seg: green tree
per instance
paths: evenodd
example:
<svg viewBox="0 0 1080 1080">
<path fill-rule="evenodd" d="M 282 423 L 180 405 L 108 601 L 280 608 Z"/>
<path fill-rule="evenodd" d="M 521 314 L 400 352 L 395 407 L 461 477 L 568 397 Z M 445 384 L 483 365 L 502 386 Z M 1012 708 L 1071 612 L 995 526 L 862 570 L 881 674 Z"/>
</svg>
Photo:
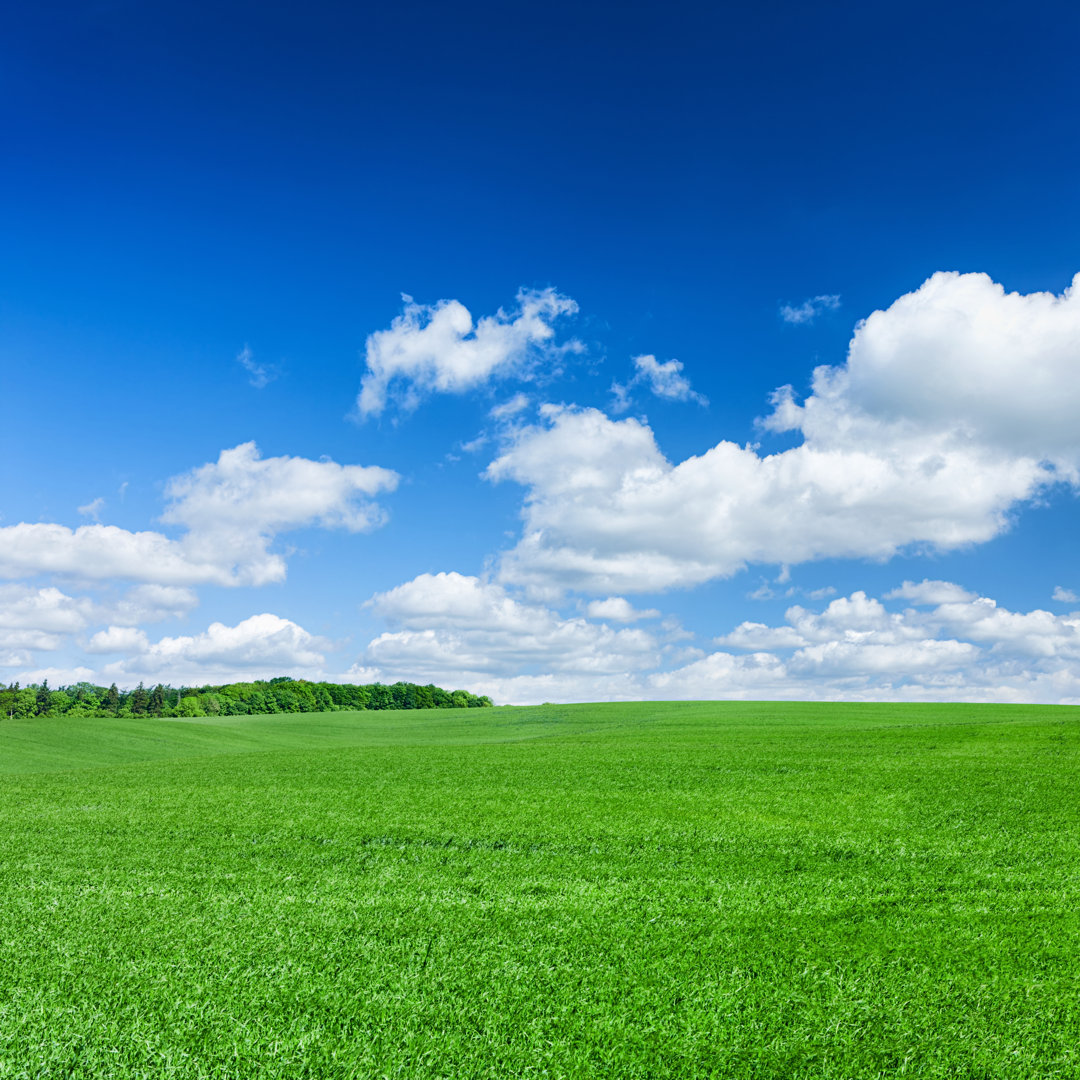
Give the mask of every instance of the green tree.
<svg viewBox="0 0 1080 1080">
<path fill-rule="evenodd" d="M 394 707 L 393 696 L 389 687 L 383 684 L 375 683 L 369 687 L 369 697 L 368 708 L 376 710 L 390 709 Z"/>
<path fill-rule="evenodd" d="M 74 703 L 72 697 L 62 689 L 61 689 L 51 692 L 48 716 L 62 716 L 68 714 Z"/>
<path fill-rule="evenodd" d="M 149 702 L 149 696 L 141 680 L 131 698 L 131 710 L 134 715 L 141 716 L 147 713 Z"/>
<path fill-rule="evenodd" d="M 16 718 L 26 718 L 34 715 L 37 702 L 37 695 L 35 690 L 31 685 L 21 690 L 16 689 L 14 703 L 10 710 Z"/>
<path fill-rule="evenodd" d="M 206 716 L 201 706 L 198 695 L 190 695 L 180 698 L 178 713 L 179 716 L 188 718 Z"/>
</svg>

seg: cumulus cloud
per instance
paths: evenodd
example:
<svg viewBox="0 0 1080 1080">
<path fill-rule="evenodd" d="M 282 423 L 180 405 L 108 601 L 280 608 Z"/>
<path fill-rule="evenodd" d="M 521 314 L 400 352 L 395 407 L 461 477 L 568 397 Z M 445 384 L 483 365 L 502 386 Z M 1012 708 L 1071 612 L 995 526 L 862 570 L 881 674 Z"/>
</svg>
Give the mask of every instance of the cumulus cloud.
<svg viewBox="0 0 1080 1080">
<path fill-rule="evenodd" d="M 612 412 L 623 412 L 630 407 L 632 389 L 644 383 L 654 395 L 665 400 L 680 402 L 692 401 L 702 405 L 708 405 L 708 398 L 693 390 L 688 379 L 682 373 L 684 365 L 678 360 L 659 362 L 653 354 L 634 357 L 635 375 L 626 383 L 613 382 L 611 389 L 614 398 Z"/>
<path fill-rule="evenodd" d="M 110 626 L 104 630 L 95 633 L 86 644 L 85 650 L 90 653 L 112 653 L 116 652 L 135 653 L 144 653 L 149 647 L 149 641 L 144 631 L 133 627 Z"/>
<path fill-rule="evenodd" d="M 1080 618 L 1038 610 L 1017 613 L 1000 607 L 992 598 L 979 596 L 949 582 L 927 581 L 918 586 L 908 582 L 885 597 L 912 600 L 919 606 L 896 612 L 860 591 L 833 601 L 820 613 L 797 606 L 788 609 L 782 627 L 747 622 L 717 639 L 717 645 L 753 653 L 755 673 L 767 671 L 778 697 L 849 697 L 875 699 L 1080 702 Z M 689 686 L 718 690 L 724 678 L 740 696 L 738 658 L 725 651 L 658 678 L 683 678 Z"/>
<path fill-rule="evenodd" d="M 934 273 L 920 288 L 858 323 L 844 366 L 815 369 L 812 396 L 775 426 L 800 429 L 809 440 L 826 445 L 840 445 L 876 432 L 894 437 L 900 431 L 936 438 L 947 436 L 950 444 L 981 446 L 1016 459 L 1047 460 L 1074 479 L 1080 458 L 1080 427 L 1074 422 L 1080 405 L 1080 296 L 1080 274 L 1062 295 L 1008 293 L 985 274 Z"/>
<path fill-rule="evenodd" d="M 546 405 L 539 423 L 510 432 L 503 451 L 486 472 L 491 480 L 511 479 L 526 487 L 523 536 L 502 562 L 502 580 L 543 588 L 574 588 L 595 593 L 653 591 L 731 575 L 751 563 L 797 563 L 830 557 L 884 559 L 911 548 L 952 549 L 989 540 L 1009 527 L 1011 509 L 1056 484 L 1080 481 L 1080 379 L 1080 292 L 1073 286 L 1061 296 L 1008 294 L 983 274 L 935 274 L 918 290 L 858 324 L 845 366 L 817 368 L 811 396 L 800 405 L 790 387 L 776 392 L 765 430 L 801 432 L 804 441 L 790 450 L 763 456 L 756 448 L 725 441 L 676 465 L 663 456 L 649 427 L 637 419 L 613 420 L 597 410 Z"/>
<path fill-rule="evenodd" d="M 95 636 L 93 652 L 122 651 L 126 656 L 104 669 L 105 677 L 121 682 L 145 679 L 149 681 L 198 682 L 267 678 L 285 674 L 297 676 L 316 676 L 324 665 L 323 642 L 294 622 L 269 612 L 248 617 L 233 627 L 216 621 L 200 634 L 165 637 L 151 643 L 142 631 L 130 628 L 112 627 Z"/>
<path fill-rule="evenodd" d="M 550 407 L 542 411 L 544 423 L 521 429 L 486 472 L 490 480 L 512 479 L 527 487 L 524 536 L 502 562 L 504 580 L 538 586 L 555 584 L 594 593 L 655 591 L 732 575 L 750 563 L 797 563 L 829 557 L 889 558 L 905 546 L 920 543 L 946 549 L 991 539 L 1006 527 L 1008 507 L 1037 491 L 1047 479 L 1037 461 L 1000 459 L 975 448 L 949 448 L 924 440 L 819 449 L 811 443 L 763 458 L 753 449 L 726 442 L 674 466 L 660 452 L 650 428 L 634 418 L 615 422 L 597 410 Z"/>
<path fill-rule="evenodd" d="M 1058 585 L 1053 589 L 1052 599 L 1061 603 L 1075 603 L 1080 602 L 1080 596 L 1074 591 Z"/>
<path fill-rule="evenodd" d="M 554 321 L 577 311 L 577 303 L 550 288 L 542 290 L 520 290 L 513 310 L 474 320 L 468 309 L 457 300 L 443 300 L 433 305 L 422 305 L 405 296 L 405 308 L 388 329 L 371 333 L 366 342 L 366 370 L 356 404 L 361 419 L 381 413 L 392 396 L 403 409 L 414 409 L 426 393 L 461 393 L 508 374 L 527 376 L 539 361 L 551 361 L 580 346 L 574 341 L 556 347 Z"/>
<path fill-rule="evenodd" d="M 0 647 L 17 651 L 24 664 L 29 652 L 45 649 L 54 650 L 71 641 L 72 636 L 96 623 L 113 622 L 118 624 L 110 630 L 183 614 L 197 603 L 195 595 L 188 589 L 147 585 L 131 589 L 114 601 L 70 596 L 53 586 L 41 588 L 23 585 L 0 585 Z M 107 639 L 99 633 L 91 638 L 89 652 L 103 651 L 96 646 Z"/>
<path fill-rule="evenodd" d="M 905 599 L 917 605 L 935 605 L 958 602 L 963 603 L 975 599 L 976 595 L 953 583 L 937 580 L 925 579 L 918 583 L 906 581 L 886 594 L 886 599 Z"/>
<path fill-rule="evenodd" d="M 158 622 L 172 618 L 181 618 L 198 605 L 198 597 L 193 590 L 185 587 L 148 584 L 132 587 L 112 603 L 98 604 L 95 618 L 123 626 L 129 626 Z"/>
<path fill-rule="evenodd" d="M 675 646 L 676 636 L 613 628 L 516 598 L 501 585 L 452 573 L 421 576 L 373 599 L 371 606 L 395 627 L 371 641 L 357 667 L 369 679 L 417 678 L 472 687 L 502 702 L 527 703 L 548 700 L 707 698 L 1023 701 L 1080 701 L 1080 616 L 1055 616 L 1045 611 L 1013 612 L 949 582 L 926 582 L 914 605 L 899 610 L 861 590 L 835 599 L 822 608 L 790 606 L 781 625 L 745 622 L 716 638 L 713 652 Z M 908 583 L 888 595 L 901 602 L 916 589 Z M 941 602 L 930 599 L 934 588 Z"/>
<path fill-rule="evenodd" d="M 584 689 L 593 680 L 626 682 L 625 672 L 659 664 L 663 646 L 655 635 L 636 629 L 617 629 L 579 617 L 564 618 L 550 608 L 517 600 L 501 586 L 452 572 L 423 575 L 373 598 L 370 606 L 395 628 L 370 641 L 361 663 L 390 677 L 482 688 L 504 694 L 508 679 L 528 679 L 548 688 L 574 683 Z"/>
<path fill-rule="evenodd" d="M 88 579 L 144 580 L 183 584 L 204 583 L 231 584 L 232 575 L 228 566 L 222 563 L 221 553 L 213 560 L 194 560 L 182 544 L 154 531 L 132 532 L 115 526 L 91 525 L 72 529 L 55 523 L 21 523 L 0 528 L 0 577 L 15 578 L 49 573 Z"/>
<path fill-rule="evenodd" d="M 55 587 L 38 588 L 20 585 L 0 585 L 0 627 L 10 630 L 26 630 L 65 634 L 75 633 L 87 626 L 93 615 L 94 605 L 89 599 L 71 597 Z"/>
<path fill-rule="evenodd" d="M 659 618 L 660 612 L 655 609 L 648 609 L 644 610 L 636 609 L 623 597 L 611 597 L 601 600 L 594 600 L 587 605 L 586 612 L 590 618 L 626 623 L 644 619 Z"/>
<path fill-rule="evenodd" d="M 840 295 L 819 295 L 808 299 L 796 306 L 785 304 L 780 307 L 780 318 L 787 323 L 798 325 L 812 323 L 822 312 L 836 310 L 840 307 Z"/>
<path fill-rule="evenodd" d="M 33 629 L 23 629 L 13 630 L 0 627 L 0 652 L 6 659 L 0 662 L 0 666 L 18 666 L 31 662 L 30 653 L 38 651 L 55 651 L 60 647 L 64 639 L 61 635 Z"/>
<path fill-rule="evenodd" d="M 277 533 L 309 525 L 363 532 L 383 524 L 386 514 L 371 496 L 397 487 L 398 475 L 380 467 L 349 465 L 286 456 L 262 459 L 253 441 L 221 452 L 218 460 L 171 480 L 165 490 L 171 502 L 161 520 L 186 527 L 185 548 L 196 561 L 211 560 L 225 550 L 238 578 L 245 584 L 260 584 L 285 578 L 284 558 L 267 550 Z"/>
<path fill-rule="evenodd" d="M 222 452 L 217 460 L 171 480 L 165 488 L 170 502 L 161 520 L 187 528 L 186 534 L 176 541 L 157 531 L 133 532 L 110 525 L 85 525 L 75 529 L 52 523 L 21 523 L 0 528 L 0 576 L 11 578 L 50 573 L 85 579 L 138 581 L 179 587 L 199 584 L 259 585 L 284 579 L 286 570 L 284 558 L 268 549 L 278 533 L 310 525 L 364 532 L 383 523 L 384 513 L 372 496 L 395 488 L 398 477 L 391 470 L 285 456 L 262 459 L 253 441 Z"/>
</svg>

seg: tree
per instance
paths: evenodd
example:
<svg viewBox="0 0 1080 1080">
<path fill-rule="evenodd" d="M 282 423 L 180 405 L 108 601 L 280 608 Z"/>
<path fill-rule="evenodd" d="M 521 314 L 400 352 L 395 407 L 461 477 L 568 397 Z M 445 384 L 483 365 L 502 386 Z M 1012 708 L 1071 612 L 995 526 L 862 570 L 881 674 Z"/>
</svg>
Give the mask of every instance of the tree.
<svg viewBox="0 0 1080 1080">
<path fill-rule="evenodd" d="M 119 708 L 120 698 L 118 688 L 115 681 L 110 687 L 106 693 L 104 703 L 104 707 L 108 714 L 115 715 Z"/>
<path fill-rule="evenodd" d="M 178 711 L 179 716 L 187 718 L 194 717 L 200 717 L 205 715 L 197 695 L 190 695 L 181 698 Z"/>
<path fill-rule="evenodd" d="M 131 697 L 131 710 L 134 715 L 145 715 L 147 711 L 149 702 L 149 696 L 141 680 Z"/>
<path fill-rule="evenodd" d="M 34 715 L 36 704 L 36 693 L 33 687 L 29 686 L 21 690 L 16 689 L 14 703 L 10 710 L 16 718 L 25 718 Z"/>
<path fill-rule="evenodd" d="M 51 702 L 51 693 L 48 688 L 47 678 L 36 691 L 36 715 L 43 716 L 47 714 L 49 710 Z"/>
<path fill-rule="evenodd" d="M 382 684 L 376 683 L 369 686 L 369 695 L 368 708 L 378 710 L 388 709 L 393 708 L 393 697 L 390 688 Z"/>
<path fill-rule="evenodd" d="M 62 716 L 67 714 L 73 705 L 73 700 L 71 696 L 62 689 L 51 691 L 48 715 L 53 716 Z"/>
</svg>

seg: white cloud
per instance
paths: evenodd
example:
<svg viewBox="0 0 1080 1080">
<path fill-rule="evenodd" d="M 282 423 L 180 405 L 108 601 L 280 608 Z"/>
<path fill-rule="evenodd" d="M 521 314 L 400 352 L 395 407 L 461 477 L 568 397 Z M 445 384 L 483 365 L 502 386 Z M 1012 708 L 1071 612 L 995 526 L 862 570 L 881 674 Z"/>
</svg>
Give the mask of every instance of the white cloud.
<svg viewBox="0 0 1080 1080">
<path fill-rule="evenodd" d="M 959 602 L 967 602 L 976 598 L 976 594 L 972 593 L 953 583 L 937 580 L 924 579 L 920 584 L 905 580 L 902 585 L 885 594 L 885 599 L 906 599 L 918 605 L 936 605 Z"/>
<path fill-rule="evenodd" d="M 662 644 L 654 635 L 639 629 L 616 629 L 578 617 L 563 618 L 551 609 L 517 600 L 500 586 L 452 572 L 421 576 L 371 599 L 371 607 L 397 629 L 377 636 L 368 646 L 361 663 L 390 677 L 480 688 L 482 692 L 506 693 L 507 680 L 536 680 L 554 694 L 552 687 L 573 684 L 582 688 L 618 681 L 627 683 L 625 672 L 656 666 L 662 656 Z"/>
<path fill-rule="evenodd" d="M 88 653 L 112 653 L 116 652 L 135 653 L 144 653 L 149 647 L 149 641 L 143 630 L 132 627 L 111 626 L 106 629 L 95 633 L 84 647 Z"/>
<path fill-rule="evenodd" d="M 587 605 L 586 612 L 590 618 L 626 623 L 644 619 L 659 618 L 660 612 L 655 609 L 648 609 L 644 610 L 636 609 L 623 597 L 611 597 L 601 600 L 594 600 Z"/>
<path fill-rule="evenodd" d="M 797 563 L 828 557 L 889 558 L 906 545 L 923 543 L 944 549 L 987 540 L 1006 528 L 1006 510 L 1018 500 L 1034 494 L 1046 478 L 1037 461 L 997 459 L 976 449 L 944 448 L 920 439 L 901 445 L 818 449 L 812 443 L 762 458 L 753 449 L 724 442 L 673 467 L 658 450 L 650 427 L 634 419 L 612 421 L 597 410 L 548 407 L 542 412 L 545 423 L 518 431 L 485 474 L 493 480 L 513 479 L 527 487 L 524 534 L 516 548 L 503 559 L 502 573 L 509 582 L 570 587 L 596 593 L 654 591 L 732 575 L 750 563 Z"/>
<path fill-rule="evenodd" d="M 110 604 L 99 604 L 95 616 L 118 625 L 131 626 L 162 621 L 171 618 L 179 618 L 198 606 L 198 598 L 194 591 L 186 587 L 149 584 L 129 588 L 119 599 Z"/>
<path fill-rule="evenodd" d="M 498 420 L 505 420 L 517 415 L 529 407 L 531 398 L 523 392 L 518 392 L 508 400 L 492 408 L 489 413 L 492 418 Z"/>
<path fill-rule="evenodd" d="M 814 374 L 813 394 L 801 410 L 797 425 L 811 441 L 838 446 L 875 431 L 894 438 L 902 431 L 947 438 L 951 445 L 981 446 L 1016 459 L 1046 460 L 1073 476 L 1080 461 L 1080 427 L 1074 422 L 1080 408 L 1080 275 L 1060 297 L 1046 292 L 1028 294 L 1008 293 L 985 274 L 936 273 L 914 292 L 900 298 L 886 310 L 875 312 L 857 326 L 844 367 L 819 367 Z"/>
<path fill-rule="evenodd" d="M 19 585 L 0 585 L 0 627 L 13 630 L 28 630 L 64 634 L 71 634 L 84 628 L 91 619 L 94 605 L 89 599 L 71 597 L 54 587 L 38 588 Z"/>
<path fill-rule="evenodd" d="M 1052 600 L 1062 603 L 1075 603 L 1080 602 L 1080 596 L 1074 591 L 1058 585 L 1053 589 Z"/>
<path fill-rule="evenodd" d="M 989 540 L 1008 528 L 1011 509 L 1056 483 L 1080 481 L 1080 378 L 1080 290 L 1071 287 L 1063 296 L 1007 294 L 984 275 L 936 274 L 915 292 L 858 324 L 845 367 L 816 369 L 813 394 L 800 406 L 789 387 L 777 392 L 765 430 L 800 430 L 803 444 L 770 456 L 726 440 L 676 465 L 664 458 L 648 425 L 634 419 L 612 420 L 597 410 L 545 405 L 539 422 L 511 433 L 487 477 L 514 480 L 526 487 L 523 537 L 502 563 L 502 579 L 539 588 L 575 588 L 595 593 L 650 591 L 731 575 L 751 563 L 795 564 L 821 558 L 888 558 L 911 546 L 947 550 Z"/>
<path fill-rule="evenodd" d="M 264 612 L 247 618 L 233 627 L 216 621 L 199 635 L 164 637 L 152 644 L 141 631 L 114 627 L 97 636 L 98 651 L 125 651 L 127 656 L 103 669 L 105 677 L 120 682 L 137 680 L 183 682 L 221 682 L 289 675 L 310 677 L 319 673 L 325 662 L 321 649 L 326 645 L 295 622 Z"/>
<path fill-rule="evenodd" d="M 1080 616 L 1056 616 L 1044 611 L 1014 612 L 948 582 L 928 582 L 944 601 L 931 607 L 929 587 L 918 596 L 927 603 L 897 611 L 861 590 L 833 600 L 823 608 L 790 607 L 781 626 L 747 622 L 714 639 L 719 649 L 708 654 L 674 645 L 677 636 L 609 627 L 517 599 L 502 586 L 453 573 L 421 576 L 373 599 L 371 606 L 395 627 L 371 641 L 356 669 L 367 680 L 400 678 L 467 687 L 502 702 L 677 698 L 1025 701 L 1080 702 Z M 911 584 L 886 595 L 903 602 Z"/>
<path fill-rule="evenodd" d="M 85 504 L 77 507 L 77 512 L 84 517 L 91 517 L 95 522 L 99 520 L 101 511 L 105 505 L 105 499 L 102 497 L 98 497 Z"/>
<path fill-rule="evenodd" d="M 974 660 L 978 653 L 977 646 L 952 640 L 923 640 L 886 644 L 834 641 L 803 647 L 793 657 L 789 667 L 793 673 L 820 676 L 837 675 L 842 676 L 908 678 L 913 674 L 943 669 L 955 669 Z"/>
<path fill-rule="evenodd" d="M 615 399 L 611 410 L 617 413 L 624 412 L 631 404 L 630 391 L 644 382 L 654 395 L 665 400 L 680 402 L 692 401 L 702 405 L 708 405 L 708 398 L 693 390 L 689 381 L 682 373 L 684 365 L 675 359 L 660 363 L 653 355 L 641 355 L 633 358 L 636 373 L 626 384 L 613 382 L 611 391 Z"/>
<path fill-rule="evenodd" d="M 23 629 L 13 630 L 0 627 L 0 649 L 7 650 L 8 662 L 2 666 L 18 666 L 29 662 L 29 653 L 36 651 L 54 651 L 61 647 L 63 639 L 60 635 L 32 629 Z"/>
<path fill-rule="evenodd" d="M 22 585 L 0 585 L 0 647 L 26 652 L 44 649 L 55 650 L 94 622 L 110 621 L 127 626 L 153 621 L 184 613 L 196 604 L 196 596 L 188 589 L 148 585 L 131 589 L 117 600 L 111 602 L 70 596 L 53 587 L 38 588 Z M 93 636 L 89 652 L 102 651 L 95 647 L 106 639 L 100 633 Z M 110 627 L 111 634 L 117 627 Z"/>
<path fill-rule="evenodd" d="M 23 685 L 37 684 L 47 680 L 52 688 L 73 684 L 84 681 L 93 682 L 97 677 L 97 673 L 91 669 L 83 666 L 67 667 L 51 666 L 25 670 L 20 673 L 20 679 Z"/>
<path fill-rule="evenodd" d="M 460 444 L 460 449 L 465 453 L 472 454 L 477 452 L 490 442 L 490 437 L 486 432 L 482 432 L 472 439 Z M 446 456 L 451 460 L 460 460 L 457 456 L 449 454 Z"/>
<path fill-rule="evenodd" d="M 284 579 L 284 558 L 267 550 L 275 534 L 311 524 L 361 533 L 383 524 L 386 514 L 370 497 L 397 486 L 398 475 L 387 469 L 284 456 L 262 459 L 253 441 L 222 452 L 218 460 L 171 480 L 165 491 L 172 501 L 161 519 L 188 527 L 184 547 L 197 560 L 221 559 L 221 552 L 228 552 L 237 577 L 244 583 L 257 585 Z"/>
<path fill-rule="evenodd" d="M 722 646 L 755 652 L 796 647 L 805 644 L 805 638 L 792 626 L 771 627 L 762 623 L 747 621 L 739 625 L 735 630 L 715 638 L 715 643 Z"/>
<path fill-rule="evenodd" d="M 0 577 L 16 578 L 45 574 L 59 574 L 88 579 L 144 580 L 183 584 L 204 583 L 233 584 L 231 569 L 222 563 L 222 552 L 214 559 L 195 560 L 182 544 L 154 531 L 133 532 L 109 525 L 88 525 L 74 529 L 51 523 L 21 523 L 0 528 Z"/>
<path fill-rule="evenodd" d="M 391 470 L 290 457 L 261 458 L 255 444 L 251 442 L 221 452 L 218 460 L 169 481 L 166 490 L 171 501 L 161 520 L 186 527 L 187 533 L 177 541 L 155 531 L 132 532 L 111 525 L 85 525 L 73 530 L 53 523 L 21 523 L 0 528 L 0 576 L 12 578 L 49 573 L 84 579 L 116 579 L 176 586 L 200 584 L 259 585 L 285 579 L 285 559 L 268 548 L 278 533 L 309 525 L 363 531 L 382 525 L 384 513 L 371 496 L 395 488 L 398 478 Z"/>
<path fill-rule="evenodd" d="M 280 373 L 276 366 L 261 364 L 255 361 L 253 352 L 246 343 L 240 353 L 236 357 L 236 361 L 248 372 L 250 385 L 258 389 L 262 389 L 270 382 L 277 378 Z"/>
<path fill-rule="evenodd" d="M 836 310 L 840 307 L 840 295 L 820 295 L 806 300 L 798 306 L 784 305 L 780 307 L 780 316 L 783 321 L 796 325 L 810 323 L 820 314 L 825 311 Z"/>
<path fill-rule="evenodd" d="M 948 582 L 925 582 L 918 587 L 909 582 L 885 596 L 910 600 L 934 610 L 889 611 L 882 602 L 860 592 L 832 601 L 821 613 L 795 606 L 786 611 L 786 625 L 773 627 L 749 621 L 715 640 L 724 647 L 750 651 L 773 673 L 775 691 L 785 697 L 858 697 L 878 699 L 1080 701 L 1080 618 L 1035 611 L 1019 613 L 1000 608 L 992 599 L 979 596 Z M 733 688 L 739 695 L 738 668 L 725 659 L 709 659 L 674 673 L 692 685 L 697 677 L 716 687 L 716 670 L 733 681 Z"/>
<path fill-rule="evenodd" d="M 404 409 L 413 409 L 428 392 L 461 393 L 506 375 L 528 376 L 532 366 L 543 359 L 551 360 L 580 347 L 574 342 L 555 347 L 553 323 L 561 316 L 577 312 L 577 303 L 550 288 L 538 291 L 520 290 L 514 312 L 499 311 L 493 316 L 481 317 L 475 324 L 469 310 L 457 300 L 443 300 L 432 306 L 417 304 L 407 297 L 403 314 L 394 319 L 389 329 L 371 333 L 366 342 L 366 368 L 357 402 L 360 418 L 379 414 L 386 408 L 388 397 L 393 396 Z"/>
</svg>

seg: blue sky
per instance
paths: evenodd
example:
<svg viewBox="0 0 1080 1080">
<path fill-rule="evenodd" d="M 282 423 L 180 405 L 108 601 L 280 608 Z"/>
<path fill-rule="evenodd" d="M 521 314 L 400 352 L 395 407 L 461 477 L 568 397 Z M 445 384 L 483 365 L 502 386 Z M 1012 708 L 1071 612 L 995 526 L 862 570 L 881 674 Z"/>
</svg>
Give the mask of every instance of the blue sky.
<svg viewBox="0 0 1080 1080">
<path fill-rule="evenodd" d="M 281 674 L 362 681 L 408 679 L 489 693 L 499 702 L 646 697 L 846 698 L 1080 701 L 1080 423 L 1080 217 L 1075 5 L 713 5 L 289 5 L 43 4 L 7 13 L 0 54 L 5 166 L 0 172 L 0 353 L 5 421 L 0 427 L 0 679 L 199 683 Z"/>
</svg>

